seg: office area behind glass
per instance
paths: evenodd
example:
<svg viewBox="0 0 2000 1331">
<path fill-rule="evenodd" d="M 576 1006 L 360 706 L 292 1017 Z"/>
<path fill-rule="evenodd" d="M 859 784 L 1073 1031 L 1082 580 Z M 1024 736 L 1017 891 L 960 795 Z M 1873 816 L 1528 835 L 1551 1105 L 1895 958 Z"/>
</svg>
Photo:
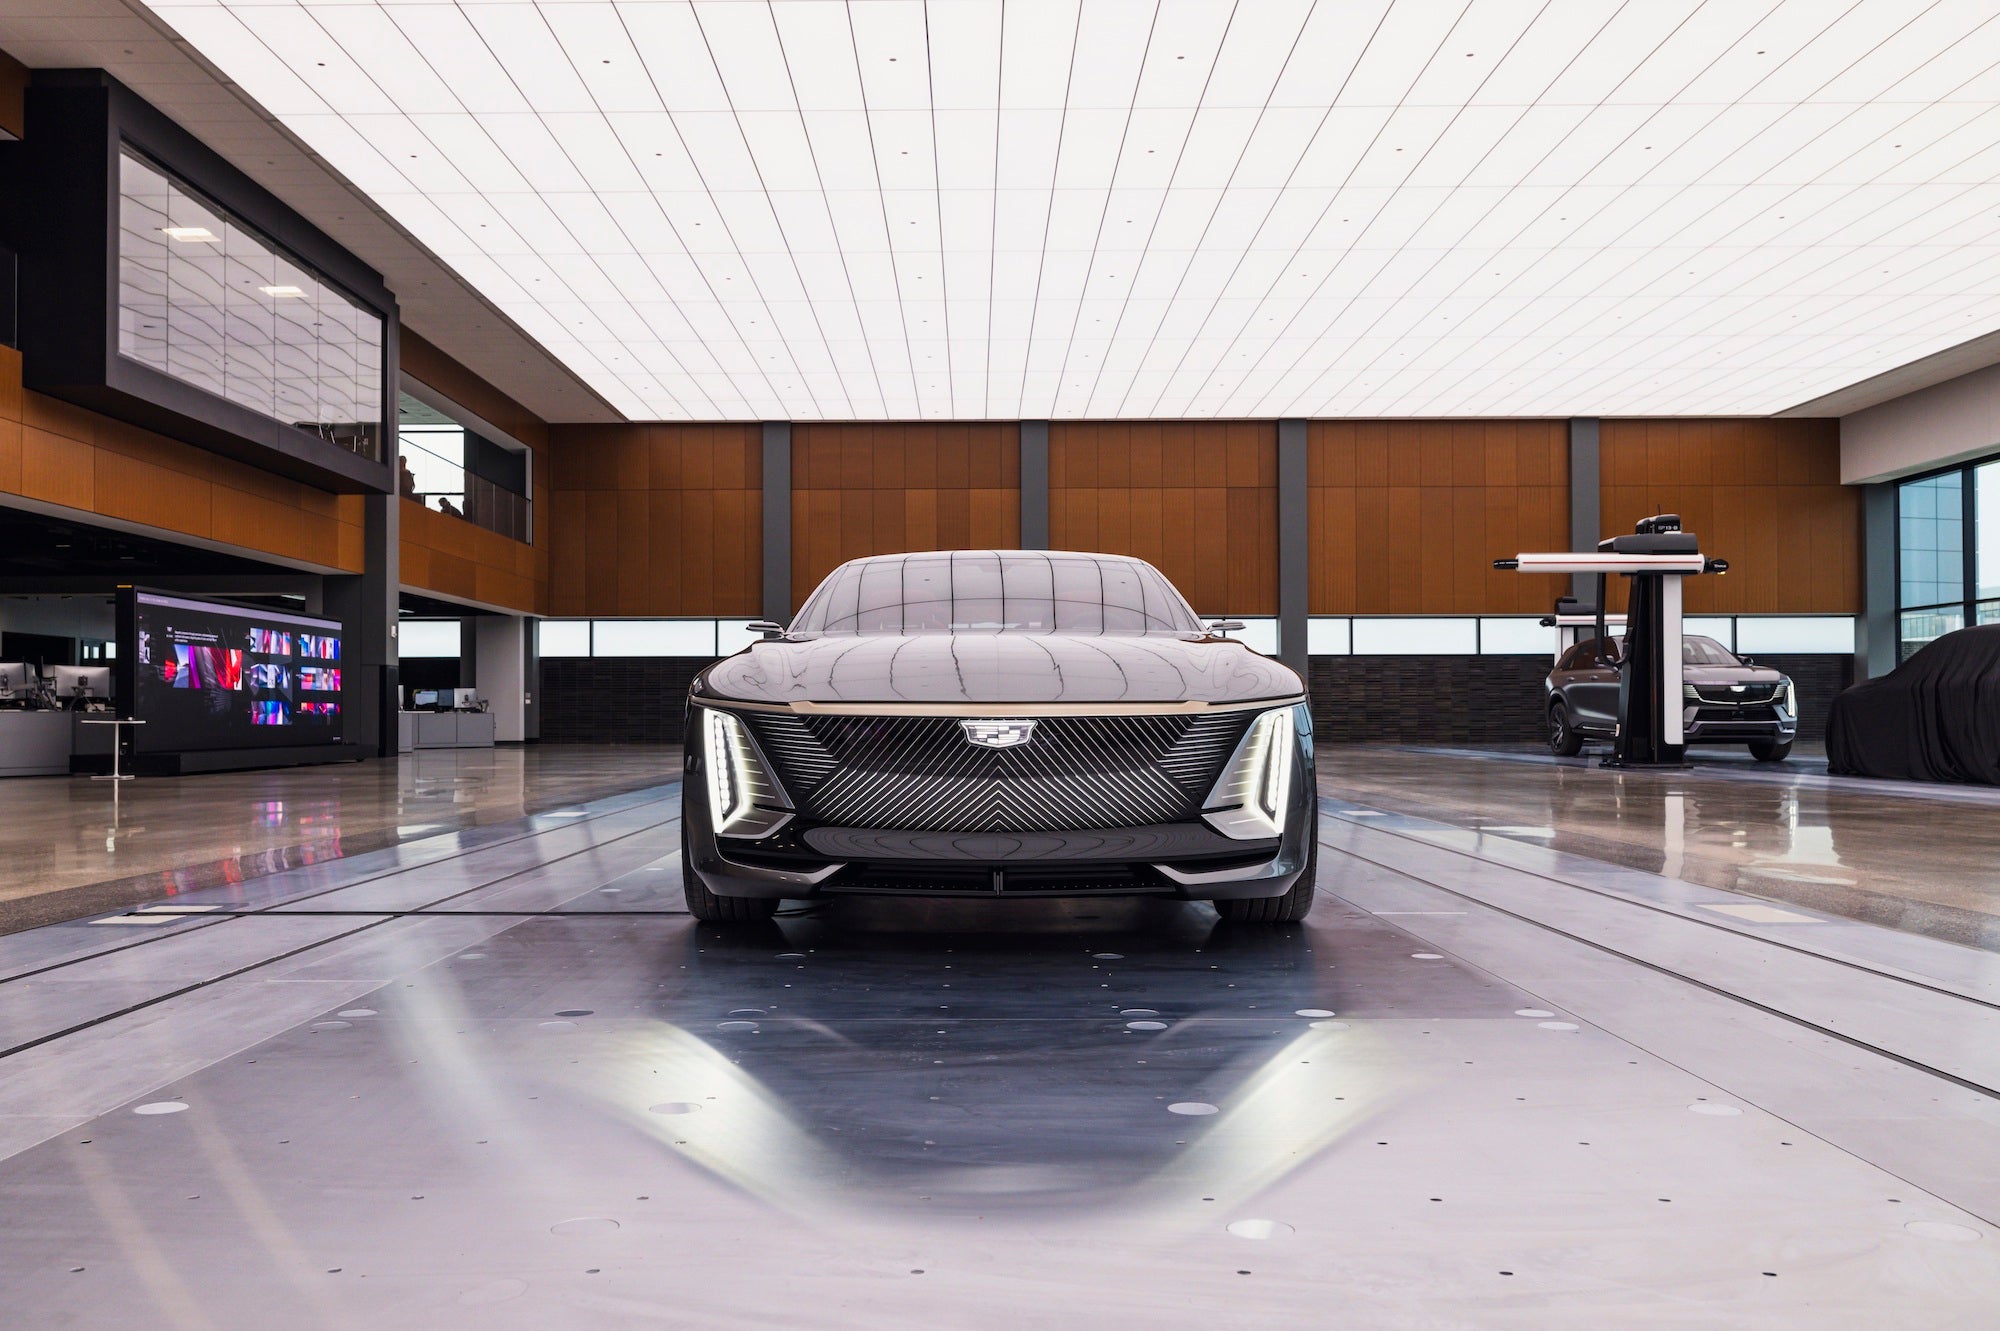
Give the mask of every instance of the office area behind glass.
<svg viewBox="0 0 2000 1331">
<path fill-rule="evenodd" d="M 0 596 L 0 776 L 67 775 L 77 754 L 109 756 L 108 728 L 83 726 L 84 720 L 111 716 L 115 683 L 110 662 L 115 658 L 114 623 L 108 598 L 77 596 Z"/>
<path fill-rule="evenodd" d="M 404 707 L 399 720 L 400 750 L 405 753 L 420 749 L 493 747 L 496 742 L 497 720 L 491 713 L 489 702 L 476 687 L 420 687 L 405 688 Z M 459 659 L 463 650 L 461 621 L 406 618 L 399 623 L 399 652 L 412 662 Z"/>
<path fill-rule="evenodd" d="M 23 711 L 111 711 L 111 668 L 107 665 L 42 665 L 26 661 L 0 661 L 0 709 Z"/>
</svg>

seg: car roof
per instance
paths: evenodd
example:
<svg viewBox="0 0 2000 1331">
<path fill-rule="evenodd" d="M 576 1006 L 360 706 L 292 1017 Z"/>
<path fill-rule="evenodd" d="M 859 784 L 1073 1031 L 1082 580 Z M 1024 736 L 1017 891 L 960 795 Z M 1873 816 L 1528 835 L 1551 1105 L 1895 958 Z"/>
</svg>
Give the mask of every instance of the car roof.
<svg viewBox="0 0 2000 1331">
<path fill-rule="evenodd" d="M 1053 558 L 1069 558 L 1131 564 L 1151 568 L 1150 562 L 1135 556 L 1088 551 L 1000 549 L 961 549 L 905 552 L 867 556 L 845 561 L 840 567 L 879 563 L 899 562 L 914 559 L 960 556 L 991 557 L 1005 561 L 1025 562 Z"/>
</svg>

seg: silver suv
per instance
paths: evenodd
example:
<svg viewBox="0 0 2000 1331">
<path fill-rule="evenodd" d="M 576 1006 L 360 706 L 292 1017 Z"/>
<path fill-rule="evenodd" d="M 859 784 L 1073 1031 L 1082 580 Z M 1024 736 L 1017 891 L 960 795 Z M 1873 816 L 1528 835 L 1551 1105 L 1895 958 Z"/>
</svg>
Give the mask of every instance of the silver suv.
<svg viewBox="0 0 2000 1331">
<path fill-rule="evenodd" d="M 1779 671 L 1740 658 L 1709 637 L 1683 636 L 1683 722 L 1688 745 L 1745 744 L 1758 761 L 1781 761 L 1789 755 L 1796 732 L 1798 711 L 1794 682 Z M 1619 711 L 1621 637 L 1581 641 L 1562 656 L 1545 681 L 1549 745 L 1558 756 L 1575 756 L 1587 742 L 1614 739 Z"/>
</svg>

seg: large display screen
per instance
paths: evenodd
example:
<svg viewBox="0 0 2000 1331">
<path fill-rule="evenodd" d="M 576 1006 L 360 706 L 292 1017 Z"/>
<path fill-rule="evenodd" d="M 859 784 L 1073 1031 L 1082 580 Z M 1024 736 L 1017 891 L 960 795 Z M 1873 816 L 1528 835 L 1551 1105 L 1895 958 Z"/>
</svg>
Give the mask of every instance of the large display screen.
<svg viewBox="0 0 2000 1331">
<path fill-rule="evenodd" d="M 153 752 L 297 746 L 339 742 L 343 739 L 342 626 L 335 621 L 133 590 L 127 593 L 129 610 L 121 618 L 120 666 L 128 675 L 132 717 L 146 724 L 134 728 L 134 746 Z"/>
</svg>

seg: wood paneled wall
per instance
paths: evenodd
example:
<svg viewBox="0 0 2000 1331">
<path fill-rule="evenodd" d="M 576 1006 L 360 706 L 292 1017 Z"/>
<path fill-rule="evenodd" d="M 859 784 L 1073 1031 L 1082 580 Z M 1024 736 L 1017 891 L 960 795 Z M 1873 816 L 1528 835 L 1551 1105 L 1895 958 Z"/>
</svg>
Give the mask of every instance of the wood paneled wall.
<svg viewBox="0 0 2000 1331">
<path fill-rule="evenodd" d="M 1276 424 L 1268 422 L 1052 422 L 1049 427 L 1051 544 L 1057 548 L 1135 555 L 1150 561 L 1182 590 L 1199 614 L 1269 615 L 1277 610 L 1277 481 Z"/>
<path fill-rule="evenodd" d="M 761 515 L 762 458 L 760 426 L 752 424 L 687 425 L 642 424 L 562 425 L 550 428 L 553 486 L 546 496 L 552 508 L 550 613 L 559 616 L 758 616 L 762 584 Z"/>
<path fill-rule="evenodd" d="M 801 603 L 827 574 L 845 560 L 878 554 L 941 549 L 1012 548 L 1018 546 L 1020 529 L 1019 428 L 1013 423 L 796 424 L 792 430 L 792 587 L 794 603 Z"/>
<path fill-rule="evenodd" d="M 363 499 L 325 492 L 22 388 L 20 353 L 0 346 L 0 492 L 236 547 L 251 555 L 267 555 L 349 572 L 361 572 L 363 560 Z"/>
<path fill-rule="evenodd" d="M 1311 550 L 1309 609 L 1314 614 L 1501 614 L 1547 612 L 1556 594 L 1549 580 L 1493 571 L 1492 560 L 1524 550 L 1561 550 L 1569 548 L 1567 421 L 1313 421 L 1308 426 Z"/>
<path fill-rule="evenodd" d="M 1699 536 L 1703 551 L 1731 562 L 1729 574 L 1688 579 L 1685 605 L 1689 612 L 1854 614 L 1860 610 L 1861 550 L 1860 490 L 1840 485 L 1839 422 L 1833 419 L 1724 419 L 1606 420 L 1601 425 L 1602 516 L 1606 534 L 1629 532 L 1637 519 L 1661 512 L 1680 513 L 1685 529 Z M 1622 605 L 1622 588 L 1612 599 Z"/>
<path fill-rule="evenodd" d="M 25 92 L 31 77 L 30 71 L 7 53 L 0 51 L 0 128 L 20 139 L 25 133 L 25 116 L 24 112 Z"/>
<path fill-rule="evenodd" d="M 451 516 L 408 499 L 401 499 L 399 581 L 404 587 L 531 614 L 548 613 L 548 557 L 545 546 L 526 544 L 484 529 L 463 518 Z"/>
<path fill-rule="evenodd" d="M 399 581 L 405 587 L 531 614 L 550 614 L 553 517 L 550 429 L 544 421 L 417 335 L 404 328 L 398 338 L 402 371 L 529 446 L 534 517 L 532 544 L 516 541 L 405 499 L 400 521 Z"/>
</svg>

